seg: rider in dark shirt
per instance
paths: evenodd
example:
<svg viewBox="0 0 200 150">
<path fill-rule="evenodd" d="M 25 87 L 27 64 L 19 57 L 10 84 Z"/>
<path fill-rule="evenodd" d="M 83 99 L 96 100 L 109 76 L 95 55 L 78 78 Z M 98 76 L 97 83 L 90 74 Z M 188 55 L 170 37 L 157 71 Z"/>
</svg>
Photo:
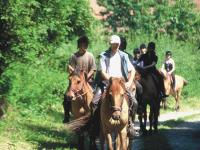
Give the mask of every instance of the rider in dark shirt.
<svg viewBox="0 0 200 150">
<path fill-rule="evenodd" d="M 150 42 L 148 45 L 147 49 L 147 53 L 141 55 L 140 59 L 139 60 L 139 61 L 141 65 L 137 67 L 137 71 L 138 69 L 141 74 L 151 73 L 153 77 L 153 78 L 155 81 L 161 92 L 160 94 L 162 94 L 159 96 L 164 97 L 166 97 L 165 92 L 164 84 L 162 75 L 160 73 L 156 68 L 156 63 L 157 65 L 158 58 L 155 51 L 155 44 L 154 42 Z"/>
<path fill-rule="evenodd" d="M 172 52 L 170 51 L 166 51 L 165 60 L 162 66 L 162 69 L 166 70 L 167 73 L 172 76 L 172 81 L 173 79 L 172 86 L 173 90 L 175 90 L 175 72 L 174 74 L 175 70 L 175 63 L 173 59 L 172 58 Z"/>
<path fill-rule="evenodd" d="M 139 48 L 135 48 L 133 51 L 133 60 L 130 62 L 134 65 L 132 66 L 141 65 L 139 63 L 140 55 L 141 57 L 140 49 Z"/>
</svg>

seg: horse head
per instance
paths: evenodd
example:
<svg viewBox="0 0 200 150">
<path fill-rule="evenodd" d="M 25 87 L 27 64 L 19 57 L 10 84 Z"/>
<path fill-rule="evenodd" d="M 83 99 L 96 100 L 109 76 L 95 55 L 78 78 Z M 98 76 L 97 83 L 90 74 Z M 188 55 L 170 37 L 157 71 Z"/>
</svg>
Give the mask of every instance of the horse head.
<svg viewBox="0 0 200 150">
<path fill-rule="evenodd" d="M 87 75 L 84 71 L 79 69 L 75 69 L 74 71 L 69 74 L 69 84 L 68 89 L 66 93 L 66 96 L 71 100 L 75 100 L 79 97 L 80 99 L 84 94 L 83 90 L 84 86 L 85 82 L 86 84 Z"/>
<path fill-rule="evenodd" d="M 161 71 L 160 69 L 160 72 L 163 77 L 165 90 L 165 94 L 168 95 L 170 94 L 171 87 L 172 81 L 171 77 L 167 72 L 167 71 L 162 69 Z"/>
<path fill-rule="evenodd" d="M 107 90 L 107 94 L 109 101 L 110 99 L 111 107 L 110 106 L 112 113 L 112 119 L 117 120 L 121 119 L 120 118 L 121 113 L 122 109 L 123 99 L 124 101 L 125 90 L 126 92 L 125 87 L 125 81 L 123 79 L 119 78 L 110 78 L 109 83 L 109 85 Z"/>
</svg>

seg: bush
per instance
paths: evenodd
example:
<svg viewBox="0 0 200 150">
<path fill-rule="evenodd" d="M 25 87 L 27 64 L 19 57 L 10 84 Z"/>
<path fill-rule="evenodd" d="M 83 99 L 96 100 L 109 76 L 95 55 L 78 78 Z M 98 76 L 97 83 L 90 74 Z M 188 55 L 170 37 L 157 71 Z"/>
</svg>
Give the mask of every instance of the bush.
<svg viewBox="0 0 200 150">
<path fill-rule="evenodd" d="M 183 1 L 179 0 L 172 2 L 167 1 L 169 0 L 150 0 L 146 1 L 140 0 L 142 1 L 134 0 L 111 0 L 107 1 L 103 0 L 99 0 L 100 4 L 104 5 L 107 9 L 107 13 L 113 12 L 108 18 L 106 24 L 109 28 L 110 25 L 114 31 L 121 29 L 125 29 L 125 31 L 130 33 L 130 29 L 136 35 L 145 33 L 152 34 L 156 37 L 161 34 L 167 34 L 175 36 L 180 40 L 185 40 L 193 38 L 192 41 L 199 37 L 200 31 L 200 17 L 199 13 L 195 11 L 195 6 L 192 1 L 188 0 Z"/>
<path fill-rule="evenodd" d="M 73 39 L 75 36 L 85 34 L 85 33 L 89 34 L 94 23 L 94 19 L 92 18 L 88 4 L 88 1 L 84 0 L 83 1 L 57 0 L 51 0 L 47 1 L 39 0 L 31 0 L 29 1 L 25 0 L 17 1 L 12 0 L 8 1 L 0 1 L 0 11 L 1 15 L 0 22 L 0 28 L 2 32 L 0 39 L 1 43 L 0 44 L 1 55 L 0 56 L 1 61 L 7 64 L 11 62 L 16 59 L 23 62 L 35 61 L 35 58 L 39 58 L 46 54 L 52 54 L 56 48 L 60 46 L 63 42 L 67 42 L 69 39 Z"/>
</svg>

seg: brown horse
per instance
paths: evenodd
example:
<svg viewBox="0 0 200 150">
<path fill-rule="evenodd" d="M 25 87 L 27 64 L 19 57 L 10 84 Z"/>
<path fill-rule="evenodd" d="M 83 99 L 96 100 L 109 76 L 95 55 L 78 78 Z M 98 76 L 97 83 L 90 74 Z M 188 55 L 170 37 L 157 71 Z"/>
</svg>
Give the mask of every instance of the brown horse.
<svg viewBox="0 0 200 150">
<path fill-rule="evenodd" d="M 66 95 L 71 102 L 71 112 L 73 116 L 73 119 L 77 119 L 90 113 L 90 104 L 92 100 L 93 96 L 93 91 L 86 79 L 87 75 L 81 70 L 74 70 L 69 76 L 69 85 L 67 90 Z M 83 134 L 80 134 L 79 139 L 79 149 L 83 149 L 84 145 L 83 147 Z"/>
<path fill-rule="evenodd" d="M 90 112 L 90 104 L 92 100 L 93 96 L 93 91 L 91 87 L 87 81 L 86 80 L 86 74 L 81 70 L 80 72 L 76 71 L 72 72 L 69 76 L 69 85 L 68 89 L 66 93 L 66 96 L 70 98 L 71 102 L 71 113 L 73 114 L 73 118 L 76 119 Z"/>
<path fill-rule="evenodd" d="M 128 136 L 127 138 L 128 118 L 129 118 L 128 111 L 129 108 L 127 99 L 125 96 L 126 89 L 125 88 L 125 84 L 123 80 L 124 79 L 116 78 L 111 78 L 109 82 L 109 85 L 104 94 L 102 98 L 101 106 L 100 110 L 101 118 L 102 135 L 101 140 L 101 148 L 104 149 L 105 139 L 108 145 L 109 149 L 109 150 L 113 150 L 111 133 L 112 134 L 114 131 L 117 135 L 116 142 L 117 146 L 116 149 L 118 150 L 122 149 L 123 150 L 127 150 Z"/>
<path fill-rule="evenodd" d="M 183 78 L 182 76 L 176 75 L 175 76 L 175 89 L 172 88 L 172 78 L 165 70 L 161 70 L 161 72 L 164 78 L 164 83 L 166 95 L 172 95 L 175 99 L 176 102 L 175 109 L 177 112 L 180 108 L 180 103 L 181 93 L 184 86 L 187 85 L 188 81 Z M 162 102 L 164 104 L 162 104 L 165 109 L 166 109 L 166 99 L 163 99 Z"/>
</svg>

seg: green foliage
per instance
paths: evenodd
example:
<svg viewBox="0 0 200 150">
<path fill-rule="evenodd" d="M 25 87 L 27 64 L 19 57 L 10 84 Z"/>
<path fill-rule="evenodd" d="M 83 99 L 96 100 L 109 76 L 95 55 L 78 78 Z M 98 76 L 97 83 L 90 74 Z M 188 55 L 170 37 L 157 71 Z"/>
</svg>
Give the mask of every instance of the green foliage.
<svg viewBox="0 0 200 150">
<path fill-rule="evenodd" d="M 107 13 L 113 12 L 111 13 L 113 14 L 109 16 L 107 20 L 107 25 L 112 27 L 115 32 L 121 28 L 124 28 L 129 33 L 131 29 L 134 34 L 140 34 L 145 33 L 152 34 L 156 36 L 163 34 L 175 35 L 178 39 L 183 40 L 190 39 L 191 35 L 196 38 L 200 33 L 200 17 L 199 13 L 195 11 L 195 7 L 192 1 L 188 0 L 183 1 L 181 0 L 174 1 L 170 3 L 168 0 L 147 0 L 149 1 L 143 0 L 110 0 L 106 1 L 104 0 L 100 0 L 100 4 L 103 4 L 107 9 Z"/>
<path fill-rule="evenodd" d="M 91 15 L 90 10 L 88 5 L 88 1 L 84 0 L 82 1 L 60 0 L 51 0 L 47 1 L 39 0 L 34 0 L 28 1 L 24 0 L 18 1 L 11 0 L 9 1 L 0 1 L 0 14 L 1 12 L 0 24 L 3 35 L 0 36 L 0 47 L 2 55 L 6 57 L 7 64 L 11 62 L 17 58 L 21 61 L 34 61 L 35 57 L 39 57 L 47 53 L 53 53 L 55 48 L 59 46 L 61 43 L 65 42 L 69 39 L 75 38 L 73 36 L 81 35 L 86 33 L 90 33 L 94 20 Z"/>
<path fill-rule="evenodd" d="M 38 112 L 43 113 L 50 107 L 54 104 L 57 103 L 62 103 L 63 95 L 67 85 L 66 80 L 66 74 L 57 70 L 55 70 L 41 66 L 23 64 L 19 62 L 14 63 L 10 65 L 7 69 L 2 76 L 3 80 L 9 78 L 10 80 L 9 91 L 7 95 L 9 98 L 9 102 L 14 106 L 20 109 L 22 113 Z"/>
</svg>

